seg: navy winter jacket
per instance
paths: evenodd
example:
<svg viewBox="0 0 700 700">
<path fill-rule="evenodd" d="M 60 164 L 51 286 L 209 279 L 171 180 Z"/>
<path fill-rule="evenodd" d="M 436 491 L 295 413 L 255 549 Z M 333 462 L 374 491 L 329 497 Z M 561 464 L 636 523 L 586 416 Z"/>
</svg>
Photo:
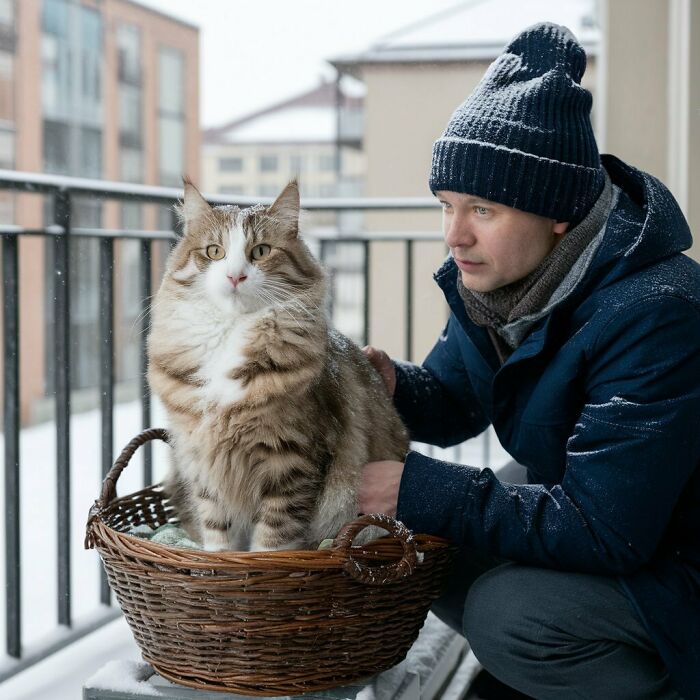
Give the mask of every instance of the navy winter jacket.
<svg viewBox="0 0 700 700">
<path fill-rule="evenodd" d="M 435 276 L 452 311 L 447 327 L 421 367 L 397 363 L 395 403 L 415 440 L 447 447 L 476 435 L 492 424 L 505 450 L 528 470 L 528 485 L 502 484 L 491 471 L 445 463 L 413 452 L 408 454 L 399 492 L 398 517 L 413 530 L 445 536 L 455 542 L 524 564 L 619 577 L 684 698 L 700 698 L 700 265 L 680 252 L 690 247 L 692 239 L 685 220 L 670 192 L 656 179 L 606 155 L 602 160 L 613 181 L 622 191 L 591 264 L 573 292 L 537 323 L 502 367 L 485 329 L 469 320 L 456 287 L 457 268 L 450 257 Z"/>
</svg>

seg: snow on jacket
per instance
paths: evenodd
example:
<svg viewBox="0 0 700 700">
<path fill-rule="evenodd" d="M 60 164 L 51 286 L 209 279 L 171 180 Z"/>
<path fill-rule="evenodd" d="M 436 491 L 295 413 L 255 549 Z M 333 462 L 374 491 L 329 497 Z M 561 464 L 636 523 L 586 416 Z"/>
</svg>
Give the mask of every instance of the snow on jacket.
<svg viewBox="0 0 700 700">
<path fill-rule="evenodd" d="M 621 192 L 594 257 L 574 291 L 537 323 L 502 367 L 485 329 L 470 322 L 456 288 L 457 268 L 450 257 L 435 276 L 452 311 L 445 330 L 421 367 L 398 362 L 395 402 L 414 440 L 445 446 L 459 444 L 492 424 L 503 446 L 512 457 L 528 469 L 528 485 L 502 484 L 491 471 L 446 463 L 412 452 L 408 454 L 399 494 L 398 517 L 415 531 L 431 533 L 523 564 L 619 577 L 663 658 L 678 689 L 687 698 L 700 698 L 700 266 L 682 253 L 692 242 L 686 221 L 669 191 L 658 180 L 606 155 L 602 163 Z"/>
</svg>

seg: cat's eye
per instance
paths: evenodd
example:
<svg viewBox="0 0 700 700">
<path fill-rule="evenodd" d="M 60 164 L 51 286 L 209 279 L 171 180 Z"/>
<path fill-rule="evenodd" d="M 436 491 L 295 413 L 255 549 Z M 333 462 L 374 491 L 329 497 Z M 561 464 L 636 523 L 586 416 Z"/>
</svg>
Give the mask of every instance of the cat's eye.
<svg viewBox="0 0 700 700">
<path fill-rule="evenodd" d="M 225 256 L 225 252 L 222 246 L 211 244 L 206 249 L 206 256 L 212 260 L 220 260 Z"/>
<path fill-rule="evenodd" d="M 253 247 L 251 253 L 253 260 L 259 260 L 265 257 L 270 253 L 271 249 L 270 245 L 264 244 L 260 244 Z"/>
</svg>

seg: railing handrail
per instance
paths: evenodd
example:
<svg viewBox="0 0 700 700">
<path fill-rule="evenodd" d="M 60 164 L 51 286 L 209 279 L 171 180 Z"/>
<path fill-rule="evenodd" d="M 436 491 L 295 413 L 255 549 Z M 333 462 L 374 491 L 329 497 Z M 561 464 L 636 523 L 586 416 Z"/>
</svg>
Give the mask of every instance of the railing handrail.
<svg viewBox="0 0 700 700">
<path fill-rule="evenodd" d="M 0 189 L 15 189 L 43 193 L 65 190 L 79 196 L 89 195 L 115 199 L 148 200 L 151 204 L 158 201 L 169 204 L 182 198 L 182 188 L 169 187 L 83 178 L 68 176 L 0 169 Z M 371 198 L 358 197 L 348 198 L 331 197 L 333 198 L 302 198 L 302 208 L 310 211 L 435 210 L 440 206 L 434 197 L 393 197 Z M 203 193 L 206 199 L 215 204 L 229 204 L 247 207 L 259 203 L 269 204 L 275 199 L 270 197 L 251 197 Z"/>
</svg>

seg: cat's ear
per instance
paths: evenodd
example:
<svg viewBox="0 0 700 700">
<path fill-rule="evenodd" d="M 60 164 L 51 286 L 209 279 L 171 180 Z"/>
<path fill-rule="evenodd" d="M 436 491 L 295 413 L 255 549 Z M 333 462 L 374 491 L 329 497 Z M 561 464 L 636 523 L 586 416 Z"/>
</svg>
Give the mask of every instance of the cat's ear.
<svg viewBox="0 0 700 700">
<path fill-rule="evenodd" d="M 300 204 L 299 187 L 295 178 L 287 185 L 270 207 L 267 212 L 270 217 L 274 218 L 281 230 L 286 234 L 290 236 L 295 236 L 298 234 L 300 210 Z"/>
<path fill-rule="evenodd" d="M 185 233 L 187 233 L 188 226 L 201 220 L 211 211 L 211 207 L 204 198 L 192 182 L 186 177 L 183 178 L 184 192 L 183 201 L 176 206 L 176 211 L 183 225 Z"/>
</svg>

